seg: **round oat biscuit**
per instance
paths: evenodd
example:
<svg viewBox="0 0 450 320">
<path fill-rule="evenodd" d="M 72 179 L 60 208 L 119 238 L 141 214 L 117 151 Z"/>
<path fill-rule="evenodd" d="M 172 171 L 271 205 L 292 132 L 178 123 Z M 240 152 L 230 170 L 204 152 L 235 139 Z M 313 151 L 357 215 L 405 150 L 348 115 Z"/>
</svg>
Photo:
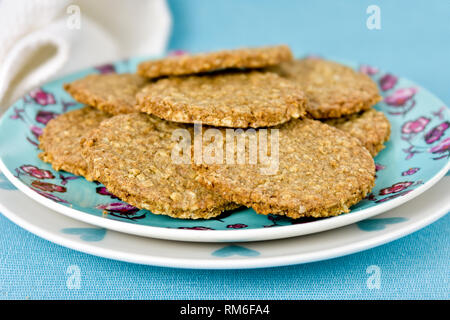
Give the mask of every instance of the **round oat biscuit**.
<svg viewBox="0 0 450 320">
<path fill-rule="evenodd" d="M 336 118 L 368 109 L 374 105 L 382 99 L 380 95 L 376 84 L 367 75 L 355 71 L 348 67 L 335 62 L 312 58 L 296 60 L 284 63 L 269 69 L 299 84 L 305 93 L 308 100 L 306 108 L 307 112 L 313 119 Z"/>
<path fill-rule="evenodd" d="M 374 186 L 375 166 L 372 157 L 359 141 L 344 132 L 315 120 L 304 119 L 302 120 L 293 120 L 276 128 L 279 134 L 278 145 L 278 158 L 276 154 L 276 148 L 271 139 L 261 138 L 262 130 L 257 130 L 259 144 L 261 148 L 261 141 L 267 141 L 274 160 L 262 163 L 259 157 L 255 164 L 250 163 L 247 150 L 247 161 L 233 164 L 229 161 L 222 164 L 196 164 L 197 180 L 230 201 L 251 207 L 258 213 L 285 215 L 294 219 L 302 217 L 325 217 L 338 215 L 349 211 L 349 207 L 364 198 Z M 272 134 L 268 128 L 267 138 Z"/>
<path fill-rule="evenodd" d="M 190 219 L 206 219 L 218 216 L 222 211 L 235 209 L 239 206 L 223 199 L 194 180 L 195 174 L 190 162 L 178 164 L 172 158 L 172 153 L 178 142 L 172 139 L 175 130 L 182 130 L 190 135 L 191 127 L 165 121 L 152 116 L 140 113 L 134 113 L 115 116 L 101 123 L 99 127 L 90 132 L 89 136 L 83 144 L 83 153 L 88 163 L 88 169 L 92 179 L 103 183 L 108 190 L 122 200 L 139 208 L 147 209 L 156 214 L 166 215 L 177 218 Z"/>
<path fill-rule="evenodd" d="M 77 175 L 86 176 L 86 171 L 87 165 L 81 153 L 81 141 L 89 131 L 95 128 L 104 120 L 111 116 L 103 111 L 87 106 L 82 108 L 65 113 L 49 121 L 38 140 L 40 141 L 39 148 L 44 151 L 39 154 L 39 158 L 44 161 L 50 163 L 55 170 L 64 170 Z"/>
<path fill-rule="evenodd" d="M 272 126 L 286 122 L 293 118 L 297 118 L 303 115 L 306 102 L 302 91 L 294 82 L 282 78 L 275 73 L 251 71 L 253 72 L 230 72 L 197 76 L 174 77 L 161 79 L 144 87 L 137 95 L 138 108 L 142 111 L 170 121 L 189 123 L 200 122 L 207 125 L 233 127 L 259 127 Z"/>
<path fill-rule="evenodd" d="M 276 65 L 284 61 L 289 61 L 293 59 L 292 51 L 285 45 L 256 48 L 246 48 L 191 55 L 185 55 L 169 57 L 158 60 L 146 61 L 139 64 L 137 70 L 138 74 L 150 78 L 155 78 L 163 76 L 180 75 L 186 75 L 232 68 L 259 68 Z"/>
<path fill-rule="evenodd" d="M 127 73 L 121 74 L 109 73 L 111 74 L 92 74 L 85 77 L 64 85 L 64 89 L 71 94 L 74 99 L 81 103 L 92 106 L 114 115 L 128 113 L 138 112 L 135 107 L 136 101 L 136 93 L 149 81 L 137 75 Z"/>
<path fill-rule="evenodd" d="M 327 120 L 324 122 L 348 133 L 359 140 L 374 158 L 384 147 L 384 143 L 389 140 L 391 127 L 389 121 L 383 113 L 374 109 L 370 109 L 366 111 L 345 117 Z"/>
</svg>

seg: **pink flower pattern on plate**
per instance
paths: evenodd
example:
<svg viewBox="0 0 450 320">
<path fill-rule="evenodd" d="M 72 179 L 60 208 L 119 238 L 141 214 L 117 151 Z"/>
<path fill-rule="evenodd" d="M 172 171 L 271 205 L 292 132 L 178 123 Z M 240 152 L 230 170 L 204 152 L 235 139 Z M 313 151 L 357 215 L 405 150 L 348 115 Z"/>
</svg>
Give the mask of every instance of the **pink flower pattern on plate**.
<svg viewBox="0 0 450 320">
<path fill-rule="evenodd" d="M 421 169 L 419 168 L 410 168 L 407 170 L 402 172 L 402 176 L 405 176 L 412 175 L 419 171 Z"/>
<path fill-rule="evenodd" d="M 175 56 L 180 56 L 188 54 L 188 52 L 184 50 L 174 50 L 170 52 L 169 52 L 168 56 L 177 57 Z"/>
<path fill-rule="evenodd" d="M 112 64 L 105 64 L 103 65 L 102 65 L 95 67 L 96 70 L 102 74 L 115 73 L 116 71 L 115 66 Z"/>
<path fill-rule="evenodd" d="M 410 181 L 406 181 L 404 182 L 399 182 L 394 184 L 390 187 L 386 188 L 380 190 L 379 195 L 385 195 L 402 191 L 410 186 L 414 184 L 415 183 Z"/>
<path fill-rule="evenodd" d="M 423 131 L 430 121 L 430 119 L 425 117 L 419 117 L 418 119 L 404 123 L 401 130 L 403 134 L 415 134 Z"/>
<path fill-rule="evenodd" d="M 398 106 L 403 106 L 414 97 L 418 90 L 415 88 L 402 88 L 404 89 L 399 89 L 397 90 L 392 94 L 386 97 L 384 100 L 385 103 L 391 106 L 400 107 Z"/>
<path fill-rule="evenodd" d="M 439 140 L 445 132 L 449 127 L 450 126 L 450 122 L 447 121 L 440 124 L 429 131 L 424 137 L 425 141 L 427 144 L 431 144 Z"/>
<path fill-rule="evenodd" d="M 450 136 L 442 141 L 437 145 L 433 147 L 428 151 L 431 152 L 429 153 L 441 155 L 432 159 L 437 160 L 447 157 L 450 157 Z"/>
<path fill-rule="evenodd" d="M 41 169 L 35 166 L 31 165 L 22 165 L 19 169 L 28 175 L 38 179 L 53 179 L 54 177 L 54 175 L 48 170 Z"/>
<path fill-rule="evenodd" d="M 58 114 L 54 112 L 43 110 L 39 110 L 35 118 L 36 122 L 46 125 L 49 121 L 57 116 L 58 116 Z"/>
<path fill-rule="evenodd" d="M 30 184 L 34 187 L 43 191 L 54 192 L 58 192 L 63 193 L 67 191 L 67 190 L 65 187 L 50 183 L 37 180 L 35 180 Z"/>
<path fill-rule="evenodd" d="M 228 228 L 233 229 L 247 228 L 248 226 L 248 225 L 240 223 L 236 223 L 238 224 L 233 224 L 225 226 Z"/>
<path fill-rule="evenodd" d="M 115 202 L 110 204 L 102 205 L 98 205 L 97 207 L 98 209 L 102 209 L 108 211 L 120 213 L 134 213 L 138 211 L 139 211 L 139 209 L 129 204 L 122 202 Z"/>
<path fill-rule="evenodd" d="M 375 67 L 368 65 L 361 65 L 359 68 L 359 70 L 360 72 L 365 74 L 369 76 L 372 76 L 378 73 L 379 71 L 379 69 Z"/>
<path fill-rule="evenodd" d="M 405 190 L 405 191 L 397 193 L 381 199 L 375 201 L 375 203 L 380 203 L 388 201 L 405 195 L 409 193 L 414 190 Z"/>
<path fill-rule="evenodd" d="M 201 226 L 195 226 L 193 227 L 179 227 L 178 229 L 196 230 L 215 230 L 212 228 Z"/>
<path fill-rule="evenodd" d="M 50 105 L 56 103 L 56 101 L 53 94 L 45 91 L 41 88 L 37 88 L 29 92 L 30 97 L 37 103 L 42 106 Z"/>
<path fill-rule="evenodd" d="M 96 189 L 96 193 L 99 193 L 97 194 L 108 196 L 112 198 L 113 199 L 120 199 L 114 195 L 110 192 L 109 191 L 106 187 L 102 186 L 103 187 L 97 187 Z"/>
<path fill-rule="evenodd" d="M 39 138 L 40 134 L 41 136 L 43 132 L 43 129 L 39 127 L 32 125 L 30 128 L 32 134 L 37 138 Z"/>
<path fill-rule="evenodd" d="M 389 74 L 385 74 L 379 81 L 380 87 L 383 91 L 386 91 L 392 89 L 396 84 L 398 80 L 396 76 L 393 75 L 388 73 Z"/>
</svg>

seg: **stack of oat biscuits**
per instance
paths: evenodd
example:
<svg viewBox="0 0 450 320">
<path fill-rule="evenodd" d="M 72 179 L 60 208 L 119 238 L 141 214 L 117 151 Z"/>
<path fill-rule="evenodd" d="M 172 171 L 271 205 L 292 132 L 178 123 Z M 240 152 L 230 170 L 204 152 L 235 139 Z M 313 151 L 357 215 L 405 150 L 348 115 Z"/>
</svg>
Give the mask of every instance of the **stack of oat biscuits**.
<svg viewBox="0 0 450 320">
<path fill-rule="evenodd" d="M 159 214 L 185 219 L 207 219 L 241 206 L 252 207 L 257 213 L 284 215 L 292 218 L 333 216 L 348 212 L 350 207 L 364 198 L 375 185 L 375 165 L 373 159 L 389 138 L 390 124 L 382 113 L 371 107 L 381 100 L 376 84 L 369 77 L 337 63 L 320 59 L 295 59 L 287 46 L 279 46 L 229 50 L 193 55 L 184 55 L 143 62 L 138 66 L 136 74 L 94 74 L 64 85 L 65 90 L 86 107 L 63 114 L 49 122 L 40 138 L 41 159 L 52 164 L 55 170 L 64 170 L 104 184 L 111 193 L 131 205 Z"/>
</svg>

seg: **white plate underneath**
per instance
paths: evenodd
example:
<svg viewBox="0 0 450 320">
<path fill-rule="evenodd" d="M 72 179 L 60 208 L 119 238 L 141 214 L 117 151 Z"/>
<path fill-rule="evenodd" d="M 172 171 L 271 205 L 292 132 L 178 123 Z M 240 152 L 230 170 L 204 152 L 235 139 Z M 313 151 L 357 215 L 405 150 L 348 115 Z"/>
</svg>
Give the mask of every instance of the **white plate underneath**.
<svg viewBox="0 0 450 320">
<path fill-rule="evenodd" d="M 201 242 L 244 242 L 263 241 L 300 236 L 322 232 L 353 224 L 375 216 L 392 209 L 409 201 L 427 190 L 444 177 L 450 168 L 450 161 L 433 177 L 415 189 L 399 197 L 359 211 L 306 223 L 265 228 L 220 230 L 195 230 L 181 229 L 143 225 L 109 219 L 99 216 L 92 215 L 61 204 L 42 196 L 31 189 L 9 171 L 0 158 L 0 170 L 12 184 L 30 198 L 47 207 L 49 211 L 65 215 L 70 218 L 102 228 L 138 236 L 167 240 Z"/>
<path fill-rule="evenodd" d="M 0 176 L 0 212 L 19 226 L 43 238 L 66 247 L 98 256 L 134 263 L 181 268 L 214 269 L 230 269 L 268 267 L 305 263 L 333 258 L 365 250 L 400 238 L 428 225 L 446 214 L 450 209 L 450 177 L 446 176 L 428 191 L 403 205 L 376 217 L 344 227 L 310 235 L 279 240 L 238 243 L 200 243 L 163 240 L 140 237 L 96 227 L 57 213 L 39 204 L 23 194 Z"/>
</svg>

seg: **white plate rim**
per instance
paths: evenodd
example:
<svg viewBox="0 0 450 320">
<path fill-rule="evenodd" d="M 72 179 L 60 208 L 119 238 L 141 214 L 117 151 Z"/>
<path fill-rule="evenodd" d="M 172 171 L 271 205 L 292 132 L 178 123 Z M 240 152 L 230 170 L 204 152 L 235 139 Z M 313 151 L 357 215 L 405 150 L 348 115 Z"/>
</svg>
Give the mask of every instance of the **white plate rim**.
<svg viewBox="0 0 450 320">
<path fill-rule="evenodd" d="M 434 222 L 447 213 L 450 209 L 450 202 L 447 198 L 447 203 L 433 213 L 413 223 L 406 224 L 403 227 L 400 225 L 390 232 L 384 232 L 360 242 L 355 242 L 345 245 L 307 254 L 302 253 L 283 256 L 260 258 L 252 260 L 248 258 L 215 260 L 207 259 L 192 259 L 172 258 L 153 256 L 145 256 L 124 252 L 119 253 L 109 248 L 106 249 L 95 246 L 95 242 L 90 243 L 78 241 L 62 234 L 54 234 L 38 226 L 33 225 L 13 212 L 2 203 L 0 201 L 0 211 L 3 215 L 16 224 L 26 230 L 42 238 L 59 245 L 85 253 L 101 257 L 132 263 L 164 267 L 168 267 L 188 269 L 246 269 L 270 267 L 284 266 L 314 262 L 340 257 L 355 253 L 379 246 L 410 234 Z M 50 210 L 49 208 L 42 206 L 46 210 Z M 217 245 L 215 242 L 211 245 Z"/>
<path fill-rule="evenodd" d="M 372 207 L 353 213 L 346 214 L 317 221 L 301 224 L 268 228 L 243 229 L 227 230 L 197 230 L 179 229 L 149 226 L 137 225 L 126 222 L 118 221 L 92 215 L 63 205 L 55 202 L 40 195 L 27 186 L 12 174 L 0 158 L 0 170 L 12 184 L 26 195 L 37 202 L 54 211 L 74 219 L 93 225 L 120 232 L 138 236 L 169 240 L 200 242 L 242 242 L 271 240 L 287 238 L 321 232 L 330 230 L 351 224 L 377 215 L 399 206 L 423 193 L 439 181 L 450 170 L 450 160 L 445 164 L 442 169 L 435 174 L 432 178 L 410 192 L 402 196 Z"/>
</svg>

